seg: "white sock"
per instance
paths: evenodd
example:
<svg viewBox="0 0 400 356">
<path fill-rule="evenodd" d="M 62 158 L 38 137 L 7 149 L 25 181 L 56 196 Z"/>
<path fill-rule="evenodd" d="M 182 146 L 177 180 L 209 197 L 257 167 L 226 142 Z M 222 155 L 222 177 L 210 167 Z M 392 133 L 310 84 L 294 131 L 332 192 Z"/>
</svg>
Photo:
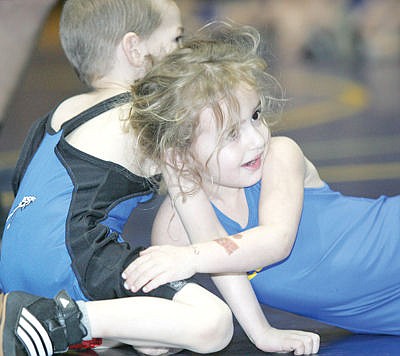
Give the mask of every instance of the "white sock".
<svg viewBox="0 0 400 356">
<path fill-rule="evenodd" d="M 91 340 L 92 338 L 91 329 L 89 320 L 85 301 L 76 301 L 77 304 L 82 314 L 81 322 L 82 322 L 87 331 L 87 335 L 82 339 L 84 340 Z"/>
</svg>

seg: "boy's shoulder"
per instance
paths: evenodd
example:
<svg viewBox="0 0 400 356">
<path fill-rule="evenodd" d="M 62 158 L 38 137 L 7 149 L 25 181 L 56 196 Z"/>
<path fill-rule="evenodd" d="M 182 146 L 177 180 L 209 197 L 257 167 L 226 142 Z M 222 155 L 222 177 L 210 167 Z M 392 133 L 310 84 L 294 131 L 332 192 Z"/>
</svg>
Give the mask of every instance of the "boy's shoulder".
<svg viewBox="0 0 400 356">
<path fill-rule="evenodd" d="M 55 131 L 59 131 L 64 123 L 70 120 L 85 111 L 104 101 L 113 97 L 114 96 L 106 93 L 90 92 L 73 96 L 61 102 L 56 109 L 53 114 L 51 121 L 51 126 Z M 113 115 L 112 110 L 110 110 L 109 113 L 105 112 L 104 115 L 106 116 L 109 114 Z"/>
<path fill-rule="evenodd" d="M 68 121 L 82 112 L 94 105 L 93 101 L 89 98 L 88 94 L 81 94 L 69 98 L 61 102 L 57 107 L 53 114 L 51 121 L 51 126 L 55 131 L 59 131 L 64 123 Z"/>
<path fill-rule="evenodd" d="M 141 161 L 139 164 L 135 147 L 135 137 L 128 124 L 128 120 L 131 104 L 122 102 L 122 104 L 117 104 L 113 108 L 113 102 L 110 102 L 111 108 L 103 112 L 100 110 L 99 114 L 91 118 L 87 121 L 83 120 L 79 126 L 75 127 L 73 131 L 68 131 L 65 138 L 68 143 L 76 149 L 98 159 L 120 165 L 131 172 L 139 176 L 143 175 L 141 168 Z M 51 125 L 55 131 L 59 131 L 64 123 L 72 119 L 83 112 L 110 98 L 115 99 L 115 95 L 107 96 L 90 93 L 75 96 L 65 100 L 57 108 L 52 118 Z"/>
</svg>

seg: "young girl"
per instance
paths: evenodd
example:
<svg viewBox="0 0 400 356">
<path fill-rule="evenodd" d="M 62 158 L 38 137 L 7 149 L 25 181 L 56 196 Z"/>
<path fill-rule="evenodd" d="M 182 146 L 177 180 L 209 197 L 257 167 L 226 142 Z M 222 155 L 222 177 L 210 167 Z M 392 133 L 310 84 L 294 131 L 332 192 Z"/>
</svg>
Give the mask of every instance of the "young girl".
<svg viewBox="0 0 400 356">
<path fill-rule="evenodd" d="M 176 51 L 132 89 L 136 104 L 132 109 L 131 122 L 139 136 L 139 143 L 144 153 L 163 168 L 170 195 L 160 208 L 153 230 L 153 243 L 158 244 L 181 245 L 188 243 L 188 235 L 194 245 L 182 248 L 169 246 L 150 248 L 124 272 L 127 287 L 136 290 L 144 286 L 147 291 L 166 281 L 189 276 L 194 272 L 228 273 L 213 278 L 251 340 L 261 349 L 270 351 L 285 343 L 281 333 L 269 326 L 256 302 L 253 290 L 259 302 L 345 328 L 355 332 L 400 335 L 400 264 L 396 257 L 400 252 L 400 197 L 370 199 L 347 197 L 333 191 L 320 178 L 316 169 L 293 140 L 285 137 L 271 137 L 268 124 L 275 101 L 272 89 L 274 85 L 265 71 L 266 65 L 256 53 L 259 35 L 253 30 L 243 27 L 238 34 L 226 27 L 220 37 L 191 41 Z M 249 288 L 241 272 L 246 272 L 253 289 Z M 230 236 L 225 238 L 220 223 Z M 207 243 L 197 243 L 208 239 L 216 239 Z M 205 203 L 206 197 L 212 204 L 212 208 Z M 169 238 L 165 238 L 165 230 L 170 232 Z"/>
</svg>

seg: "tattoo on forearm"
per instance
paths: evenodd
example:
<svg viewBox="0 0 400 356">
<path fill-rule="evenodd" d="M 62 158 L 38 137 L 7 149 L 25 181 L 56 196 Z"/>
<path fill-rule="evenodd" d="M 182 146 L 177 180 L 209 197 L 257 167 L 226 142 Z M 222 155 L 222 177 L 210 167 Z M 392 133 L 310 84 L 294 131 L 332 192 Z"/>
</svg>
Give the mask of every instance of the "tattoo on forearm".
<svg viewBox="0 0 400 356">
<path fill-rule="evenodd" d="M 240 239 L 244 236 L 243 235 L 239 233 L 234 235 L 233 234 L 232 238 L 236 239 Z"/>
<path fill-rule="evenodd" d="M 231 255 L 234 251 L 238 249 L 239 247 L 232 239 L 228 238 L 221 238 L 214 240 L 214 241 L 224 248 L 228 255 Z"/>
</svg>

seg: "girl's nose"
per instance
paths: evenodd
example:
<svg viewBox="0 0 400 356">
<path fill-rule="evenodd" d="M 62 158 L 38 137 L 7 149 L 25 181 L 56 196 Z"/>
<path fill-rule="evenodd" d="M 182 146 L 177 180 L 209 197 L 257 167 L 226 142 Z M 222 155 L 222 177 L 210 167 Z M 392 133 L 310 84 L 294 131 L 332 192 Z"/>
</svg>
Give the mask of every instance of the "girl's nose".
<svg viewBox="0 0 400 356">
<path fill-rule="evenodd" d="M 243 139 L 247 142 L 245 143 L 249 145 L 256 148 L 265 146 L 268 140 L 269 134 L 268 135 L 268 131 L 269 130 L 264 127 L 257 127 L 251 126 L 246 131 L 244 135 L 242 135 Z"/>
</svg>

